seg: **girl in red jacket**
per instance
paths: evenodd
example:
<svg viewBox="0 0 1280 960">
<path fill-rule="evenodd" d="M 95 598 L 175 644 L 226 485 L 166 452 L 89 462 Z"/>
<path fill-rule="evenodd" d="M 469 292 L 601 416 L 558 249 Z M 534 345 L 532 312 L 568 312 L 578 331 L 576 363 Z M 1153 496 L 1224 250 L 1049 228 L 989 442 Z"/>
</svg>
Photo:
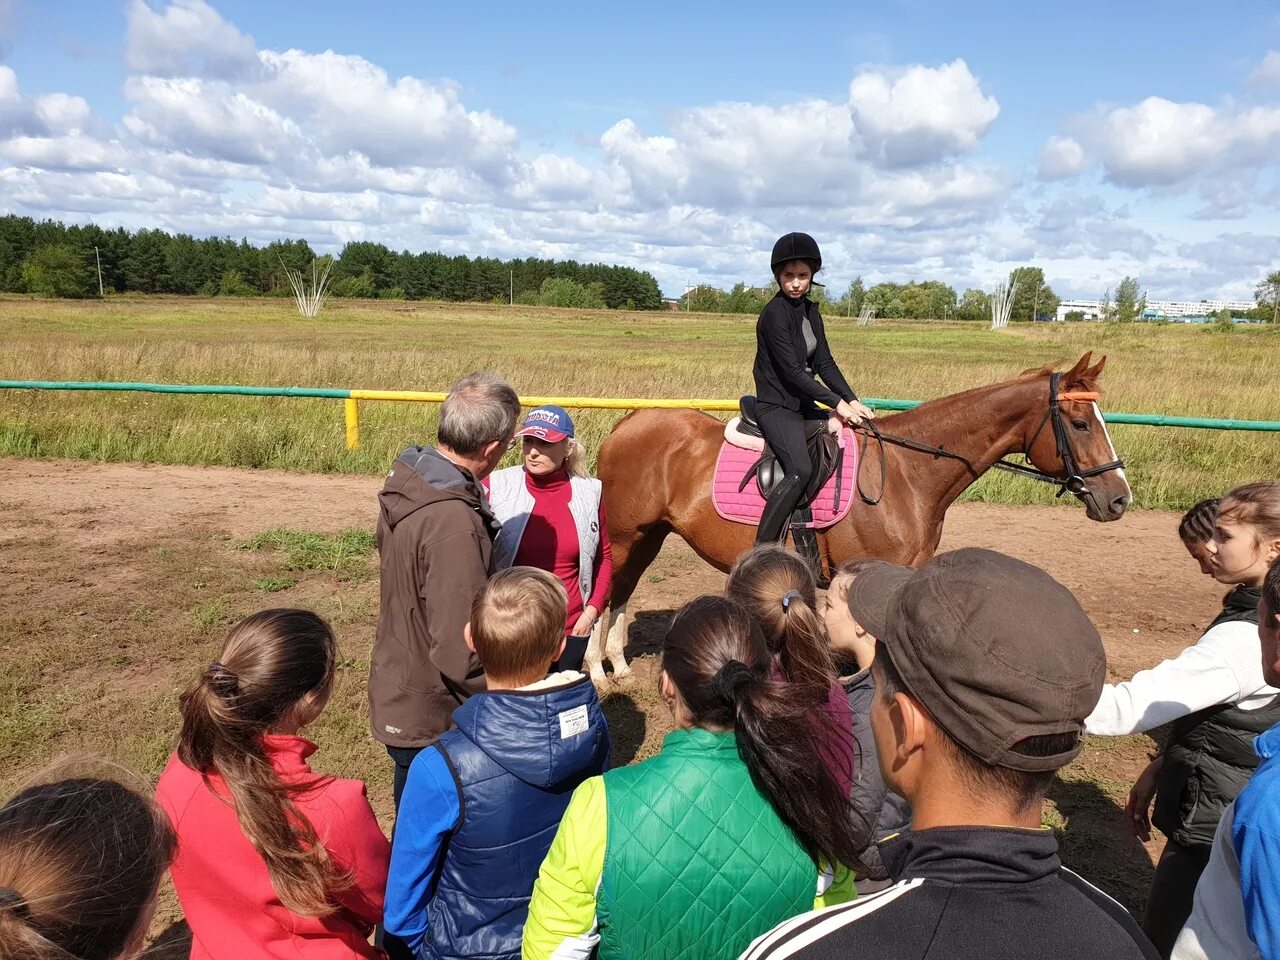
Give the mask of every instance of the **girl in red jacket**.
<svg viewBox="0 0 1280 960">
<path fill-rule="evenodd" d="M 329 625 L 312 612 L 279 608 L 253 614 L 234 626 L 219 660 L 212 663 L 181 697 L 182 727 L 178 748 L 160 779 L 156 793 L 179 838 L 179 853 L 172 866 L 173 883 L 193 934 L 192 960 L 251 960 L 274 957 L 348 958 L 381 956 L 367 939 L 381 917 L 390 850 L 359 782 L 315 774 L 306 760 L 317 748 L 298 733 L 320 715 L 331 693 L 335 669 L 335 640 Z"/>
</svg>

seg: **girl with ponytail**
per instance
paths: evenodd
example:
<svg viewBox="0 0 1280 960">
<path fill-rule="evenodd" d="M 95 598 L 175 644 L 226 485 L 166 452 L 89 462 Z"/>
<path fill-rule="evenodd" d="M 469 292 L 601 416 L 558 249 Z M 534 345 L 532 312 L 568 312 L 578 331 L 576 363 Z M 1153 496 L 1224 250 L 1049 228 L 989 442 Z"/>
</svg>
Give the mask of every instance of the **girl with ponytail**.
<svg viewBox="0 0 1280 960">
<path fill-rule="evenodd" d="M 6 960 L 128 960 L 139 955 L 156 905 L 159 885 L 173 855 L 175 840 L 168 822 L 150 797 L 150 790 L 121 783 L 118 768 L 103 777 L 60 770 L 21 790 L 0 809 L 0 956 Z"/>
<path fill-rule="evenodd" d="M 770 651 L 756 622 L 737 602 L 709 595 L 692 601 L 676 614 L 664 640 L 659 688 L 676 725 L 656 757 L 587 780 L 576 789 L 535 885 L 523 946 L 524 960 L 597 955 L 600 960 L 637 956 L 658 960 L 737 957 L 759 933 L 814 906 L 831 905 L 851 898 L 851 873 L 863 842 L 848 822 L 846 797 L 824 766 L 818 729 L 806 720 L 826 685 L 805 680 L 784 682 L 776 677 Z"/>
<path fill-rule="evenodd" d="M 815 581 L 812 569 L 802 558 L 778 545 L 759 545 L 743 554 L 731 569 L 726 586 L 726 595 L 743 606 L 755 619 L 776 662 L 775 673 L 778 678 L 801 684 L 820 692 L 810 722 L 818 729 L 823 761 L 847 797 L 857 779 L 857 757 L 852 714 L 844 691 L 838 683 L 823 622 L 818 612 Z"/>
<path fill-rule="evenodd" d="M 177 750 L 159 781 L 157 794 L 179 837 L 179 852 L 172 869 L 174 886 L 193 933 L 192 960 L 239 960 L 291 955 L 326 958 L 379 957 L 367 938 L 381 916 L 390 849 L 365 796 L 364 783 L 316 774 L 306 761 L 317 747 L 298 733 L 321 715 L 333 686 L 336 661 L 335 639 L 329 625 L 313 612 L 277 608 L 253 614 L 234 626 L 221 654 L 181 696 L 182 727 Z"/>
</svg>

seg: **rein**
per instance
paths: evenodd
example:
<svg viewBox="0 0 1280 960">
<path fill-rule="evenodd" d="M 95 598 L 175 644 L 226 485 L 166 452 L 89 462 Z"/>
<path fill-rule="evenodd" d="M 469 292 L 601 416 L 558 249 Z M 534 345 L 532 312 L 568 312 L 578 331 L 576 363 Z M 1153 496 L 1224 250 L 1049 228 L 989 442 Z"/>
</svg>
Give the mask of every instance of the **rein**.
<svg viewBox="0 0 1280 960">
<path fill-rule="evenodd" d="M 1071 391 L 1059 393 L 1060 372 L 1050 374 L 1049 401 L 1044 417 L 1025 447 L 1030 451 L 1047 423 L 1052 425 L 1058 455 L 1063 465 L 1064 477 L 1059 477 L 1041 470 L 1029 464 L 1014 463 L 1001 459 L 985 465 L 1059 487 L 1058 498 L 1069 492 L 1081 500 L 1092 495 L 1085 481 L 1089 478 L 1124 468 L 1124 461 L 1119 459 L 1082 471 L 1072 451 L 1060 409 L 1060 401 L 1094 402 L 1101 396 L 1097 391 Z M 873 420 L 865 420 L 853 429 L 862 434 L 861 455 L 857 480 L 857 489 L 860 499 L 870 507 L 879 504 L 884 494 L 887 475 L 887 462 L 883 452 L 885 443 L 932 456 L 936 459 L 949 459 L 964 463 L 976 479 L 980 474 L 980 465 L 957 453 L 908 438 L 882 432 Z M 880 479 L 879 494 L 872 499 L 863 490 L 861 476 L 861 459 L 865 459 L 866 447 L 873 437 L 880 447 Z"/>
</svg>

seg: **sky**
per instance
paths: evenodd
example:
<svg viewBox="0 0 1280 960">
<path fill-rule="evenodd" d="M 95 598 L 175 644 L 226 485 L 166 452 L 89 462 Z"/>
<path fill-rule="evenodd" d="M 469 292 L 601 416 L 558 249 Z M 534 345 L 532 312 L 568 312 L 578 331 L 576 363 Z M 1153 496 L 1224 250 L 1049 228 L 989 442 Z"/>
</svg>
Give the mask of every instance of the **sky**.
<svg viewBox="0 0 1280 960">
<path fill-rule="evenodd" d="M 251 239 L 306 238 L 320 252 L 336 252 L 351 239 L 472 256 L 565 258 L 632 265 L 652 272 L 669 295 L 695 284 L 765 283 L 772 241 L 792 229 L 812 233 L 823 248 L 827 288 L 837 296 L 856 275 L 868 282 L 932 279 L 989 289 L 1015 265 L 1038 264 L 1059 296 L 1098 298 L 1127 274 L 1138 278 L 1151 299 L 1250 298 L 1260 276 L 1280 266 L 1280 9 L 1273 1 L 1016 3 L 990 0 L 805 3 L 468 3 L 431 0 L 0 0 L 0 213 Z"/>
</svg>

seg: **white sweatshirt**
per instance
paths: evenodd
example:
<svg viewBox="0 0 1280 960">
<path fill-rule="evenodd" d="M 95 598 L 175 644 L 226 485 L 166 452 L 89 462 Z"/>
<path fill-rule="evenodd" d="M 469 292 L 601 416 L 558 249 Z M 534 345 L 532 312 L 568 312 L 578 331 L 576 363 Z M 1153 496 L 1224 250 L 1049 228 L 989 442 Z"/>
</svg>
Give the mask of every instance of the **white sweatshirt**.
<svg viewBox="0 0 1280 960">
<path fill-rule="evenodd" d="M 1174 658 L 1137 673 L 1130 681 L 1105 685 L 1098 703 L 1086 721 L 1087 732 L 1094 735 L 1117 736 L 1147 731 L 1205 708 L 1223 704 L 1234 704 L 1245 710 L 1257 709 L 1268 704 L 1280 691 L 1267 685 L 1262 675 L 1261 652 L 1257 626 L 1246 621 L 1229 621 L 1211 628 L 1193 645 Z"/>
</svg>

